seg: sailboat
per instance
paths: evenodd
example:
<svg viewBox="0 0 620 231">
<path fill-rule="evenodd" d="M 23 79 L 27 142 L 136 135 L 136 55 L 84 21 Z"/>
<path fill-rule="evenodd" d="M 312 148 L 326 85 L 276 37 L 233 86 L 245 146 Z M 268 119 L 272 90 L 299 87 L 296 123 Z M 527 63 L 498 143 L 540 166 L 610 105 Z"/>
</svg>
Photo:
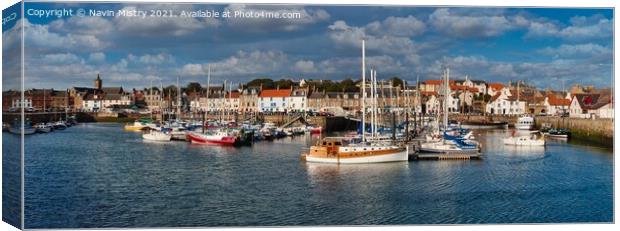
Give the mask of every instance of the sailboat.
<svg viewBox="0 0 620 231">
<path fill-rule="evenodd" d="M 443 118 L 443 132 L 437 124 L 435 131 L 430 134 L 436 134 L 429 139 L 427 138 L 426 142 L 421 143 L 419 148 L 420 152 L 433 153 L 477 153 L 480 151 L 480 147 L 478 143 L 467 138 L 469 132 L 461 131 L 453 132 L 448 129 L 448 98 L 450 97 L 449 86 L 449 68 L 444 73 L 444 87 Z M 458 136 L 454 133 L 460 134 Z"/>
<path fill-rule="evenodd" d="M 408 161 L 408 147 L 401 147 L 384 142 L 366 139 L 365 119 L 366 113 L 365 102 L 366 94 L 365 83 L 366 79 L 365 54 L 365 41 L 362 39 L 362 97 L 360 97 L 362 108 L 362 117 L 361 122 L 362 124 L 361 143 L 353 143 L 351 138 L 335 137 L 327 137 L 320 141 L 315 145 L 311 146 L 307 151 L 302 153 L 302 159 L 308 162 L 347 164 L 374 163 L 404 161 Z M 376 129 L 372 129 L 372 136 L 375 137 L 376 133 Z"/>
<path fill-rule="evenodd" d="M 170 142 L 172 138 L 172 135 L 169 133 L 164 132 L 166 131 L 155 130 L 151 130 L 147 133 L 143 133 L 142 136 L 142 138 L 147 141 Z"/>
</svg>

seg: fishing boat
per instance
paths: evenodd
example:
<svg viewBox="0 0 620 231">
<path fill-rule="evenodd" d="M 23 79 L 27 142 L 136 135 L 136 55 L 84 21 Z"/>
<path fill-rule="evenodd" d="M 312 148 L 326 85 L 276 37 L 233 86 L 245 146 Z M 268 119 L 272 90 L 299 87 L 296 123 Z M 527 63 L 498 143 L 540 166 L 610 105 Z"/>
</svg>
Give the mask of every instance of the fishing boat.
<svg viewBox="0 0 620 231">
<path fill-rule="evenodd" d="M 142 138 L 147 141 L 170 142 L 172 138 L 172 135 L 163 131 L 155 130 L 151 130 L 147 133 L 142 134 Z"/>
<path fill-rule="evenodd" d="M 551 128 L 540 132 L 546 136 L 546 137 L 557 138 L 565 139 L 569 138 L 570 134 L 570 132 L 566 129 L 561 128 L 559 129 L 555 129 Z"/>
<path fill-rule="evenodd" d="M 39 123 L 34 126 L 36 130 L 37 133 L 48 133 L 52 131 L 52 129 L 49 125 L 48 127 L 47 124 L 43 123 Z"/>
<path fill-rule="evenodd" d="M 312 126 L 307 129 L 309 130 L 311 134 L 318 134 L 322 133 L 323 128 L 320 126 L 316 127 L 312 127 Z"/>
<path fill-rule="evenodd" d="M 545 144 L 544 135 L 539 137 L 536 137 L 536 135 L 530 135 L 528 136 L 514 136 L 508 137 L 503 139 L 503 143 L 506 145 L 527 146 L 544 146 Z"/>
<path fill-rule="evenodd" d="M 535 123 L 534 118 L 530 116 L 526 115 L 527 116 L 523 116 L 519 117 L 517 121 L 514 126 L 515 126 L 516 129 L 521 130 L 530 130 L 534 129 Z"/>
<path fill-rule="evenodd" d="M 187 138 L 191 143 L 202 144 L 209 144 L 222 145 L 231 146 L 236 144 L 237 140 L 237 136 L 234 136 L 223 130 L 219 130 L 215 132 L 205 133 L 191 132 L 187 133 Z"/>
<path fill-rule="evenodd" d="M 374 163 L 404 161 L 408 161 L 408 148 L 394 145 L 385 145 L 368 143 L 358 144 L 349 144 L 347 139 L 343 139 L 332 137 L 327 137 L 315 145 L 311 146 L 309 150 L 302 154 L 302 159 L 308 162 L 327 163 L 349 164 Z"/>
</svg>

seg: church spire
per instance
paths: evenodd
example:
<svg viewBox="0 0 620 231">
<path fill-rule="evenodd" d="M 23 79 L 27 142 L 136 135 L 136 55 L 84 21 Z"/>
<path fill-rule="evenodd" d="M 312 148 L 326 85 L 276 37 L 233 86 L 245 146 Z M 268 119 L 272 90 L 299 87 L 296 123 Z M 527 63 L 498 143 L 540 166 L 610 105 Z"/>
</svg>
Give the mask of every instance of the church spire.
<svg viewBox="0 0 620 231">
<path fill-rule="evenodd" d="M 97 74 L 97 77 L 94 82 L 94 87 L 97 89 L 101 89 L 102 87 L 102 81 L 99 74 Z"/>
</svg>

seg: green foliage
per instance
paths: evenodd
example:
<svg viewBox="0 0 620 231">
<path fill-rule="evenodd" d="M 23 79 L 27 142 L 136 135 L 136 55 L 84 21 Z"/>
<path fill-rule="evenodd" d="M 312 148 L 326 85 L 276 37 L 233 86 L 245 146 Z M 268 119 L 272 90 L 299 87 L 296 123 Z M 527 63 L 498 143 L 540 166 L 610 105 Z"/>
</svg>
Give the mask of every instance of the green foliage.
<svg viewBox="0 0 620 231">
<path fill-rule="evenodd" d="M 263 89 L 271 89 L 275 88 L 274 82 L 272 79 L 266 78 L 258 78 L 260 79 L 255 79 L 251 81 L 246 84 L 247 87 L 260 87 L 262 84 Z"/>
<path fill-rule="evenodd" d="M 390 81 L 392 83 L 392 87 L 403 86 L 403 80 L 398 77 L 395 76 L 391 78 L 387 81 Z"/>
<path fill-rule="evenodd" d="M 202 87 L 201 87 L 200 83 L 194 82 L 190 82 L 187 86 L 185 90 L 185 91 L 190 92 L 198 92 L 202 91 Z"/>
</svg>

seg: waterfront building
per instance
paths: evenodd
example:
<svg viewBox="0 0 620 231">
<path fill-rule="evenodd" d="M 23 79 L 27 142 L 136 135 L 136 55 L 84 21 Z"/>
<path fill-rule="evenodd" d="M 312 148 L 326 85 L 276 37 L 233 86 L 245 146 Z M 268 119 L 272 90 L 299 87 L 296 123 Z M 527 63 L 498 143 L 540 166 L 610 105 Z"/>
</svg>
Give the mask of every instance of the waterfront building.
<svg viewBox="0 0 620 231">
<path fill-rule="evenodd" d="M 63 111 L 67 109 L 70 109 L 70 98 L 67 90 L 53 90 L 52 88 L 51 98 L 50 109 L 57 111 Z"/>
<path fill-rule="evenodd" d="M 259 111 L 258 107 L 257 106 L 258 100 L 258 96 L 260 92 L 260 87 L 248 87 L 244 89 L 242 89 L 239 100 L 239 111 L 243 113 L 254 113 Z"/>
<path fill-rule="evenodd" d="M 323 106 L 324 105 L 323 102 L 325 100 L 325 96 L 324 93 L 317 91 L 313 91 L 308 97 L 308 109 L 309 111 L 318 112 Z"/>
<path fill-rule="evenodd" d="M 159 89 L 147 89 L 144 94 L 144 101 L 146 104 L 147 108 L 151 111 L 156 113 L 161 112 L 161 110 L 164 106 L 166 104 L 164 104 L 161 92 Z"/>
<path fill-rule="evenodd" d="M 504 89 L 504 84 L 500 83 L 489 83 L 488 86 L 486 94 L 487 92 L 487 94 L 492 96 L 496 95 L 496 94 Z"/>
<path fill-rule="evenodd" d="M 427 114 L 435 114 L 439 113 L 441 108 L 441 104 L 438 98 L 438 94 L 434 92 L 426 92 L 423 94 L 424 100 L 424 112 Z"/>
<path fill-rule="evenodd" d="M 258 106 L 260 112 L 286 112 L 288 107 L 287 106 L 287 99 L 291 94 L 291 89 L 286 89 L 282 90 L 278 89 L 273 89 L 271 90 L 262 90 L 259 95 L 258 100 Z"/>
<path fill-rule="evenodd" d="M 21 94 L 19 91 L 9 90 L 7 91 L 3 91 L 2 98 L 2 107 L 3 111 L 16 111 L 19 106 L 22 105 L 21 98 Z M 31 101 L 29 104 L 31 105 Z"/>
<path fill-rule="evenodd" d="M 564 115 L 568 115 L 571 101 L 572 97 L 570 92 L 557 91 L 553 91 L 549 89 L 539 92 L 544 95 L 544 99 L 543 104 L 546 109 L 547 115 L 556 116 Z"/>
<path fill-rule="evenodd" d="M 509 88 L 502 87 L 501 90 L 495 90 L 495 94 L 487 104 L 486 107 L 486 112 L 491 114 L 502 115 L 520 115 L 526 113 L 527 102 L 516 95 L 513 95 L 514 92 L 511 92 Z M 489 89 L 494 88 L 490 86 Z"/>
<path fill-rule="evenodd" d="M 81 111 L 94 112 L 102 110 L 105 107 L 114 107 L 114 105 L 130 105 L 134 103 L 132 95 L 125 92 L 122 87 L 103 87 L 103 83 L 99 73 L 94 81 L 94 88 L 82 87 L 73 87 L 69 89 L 69 104 L 72 101 L 76 111 Z"/>
<path fill-rule="evenodd" d="M 292 112 L 304 112 L 306 111 L 308 106 L 307 103 L 307 89 L 303 88 L 298 88 L 300 89 L 291 90 L 291 94 L 287 99 L 287 111 Z"/>
<path fill-rule="evenodd" d="M 569 109 L 569 116 L 576 118 L 613 118 L 613 102 L 611 94 L 575 94 L 572 98 Z"/>
<path fill-rule="evenodd" d="M 237 90 L 233 90 L 233 91 L 226 93 L 223 104 L 225 109 L 230 112 L 238 112 L 240 107 L 240 92 Z"/>
</svg>

